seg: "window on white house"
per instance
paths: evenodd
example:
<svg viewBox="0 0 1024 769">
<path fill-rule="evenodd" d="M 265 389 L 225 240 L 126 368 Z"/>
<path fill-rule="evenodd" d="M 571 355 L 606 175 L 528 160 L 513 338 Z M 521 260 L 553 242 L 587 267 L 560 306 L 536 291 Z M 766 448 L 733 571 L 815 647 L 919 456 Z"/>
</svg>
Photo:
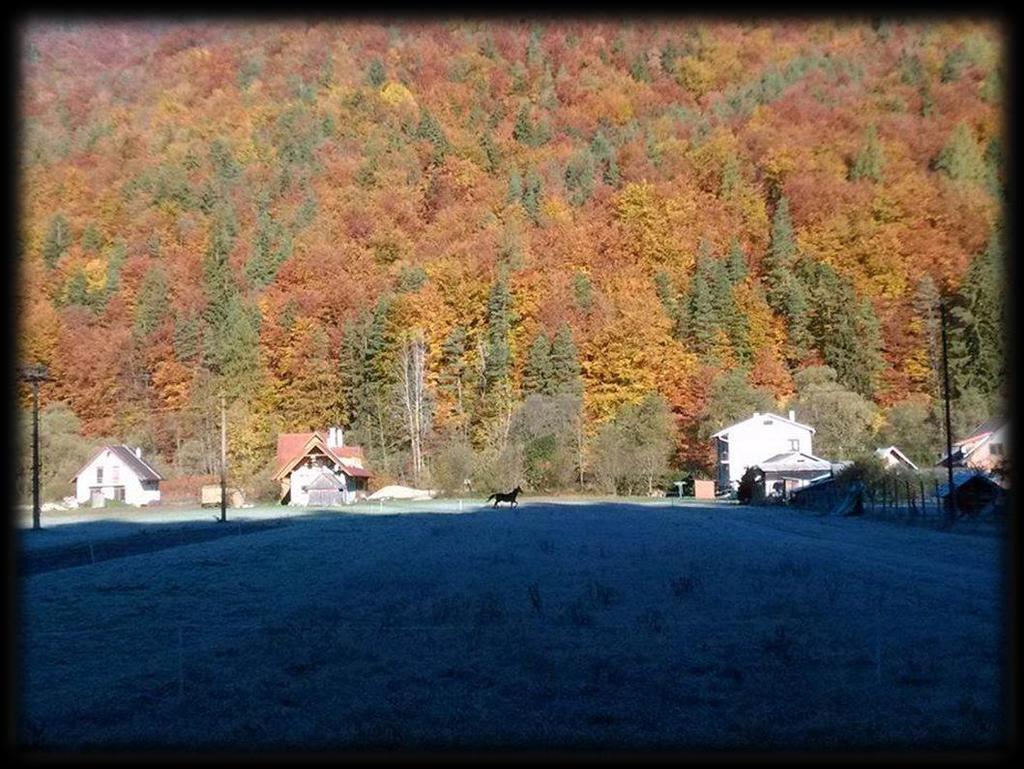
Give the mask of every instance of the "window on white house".
<svg viewBox="0 0 1024 769">
<path fill-rule="evenodd" d="M 799 439 L 790 439 L 789 444 L 790 442 L 790 447 L 791 451 L 799 451 Z"/>
<path fill-rule="evenodd" d="M 97 467 L 96 472 L 96 484 L 103 484 L 103 467 Z"/>
<path fill-rule="evenodd" d="M 989 450 L 991 455 L 1000 456 L 1004 454 L 1004 445 L 1001 443 L 992 443 Z"/>
<path fill-rule="evenodd" d="M 123 486 L 119 486 L 114 489 L 114 499 L 117 501 L 125 501 L 125 489 Z"/>
<path fill-rule="evenodd" d="M 119 465 L 114 465 L 111 469 L 111 483 L 115 484 L 119 483 Z"/>
</svg>

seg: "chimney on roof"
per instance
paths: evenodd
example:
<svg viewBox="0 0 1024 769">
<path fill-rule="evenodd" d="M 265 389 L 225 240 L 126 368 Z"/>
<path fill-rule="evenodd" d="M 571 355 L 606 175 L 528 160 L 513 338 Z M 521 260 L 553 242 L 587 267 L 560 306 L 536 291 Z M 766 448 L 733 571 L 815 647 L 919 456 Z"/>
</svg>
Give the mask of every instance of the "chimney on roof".
<svg viewBox="0 0 1024 769">
<path fill-rule="evenodd" d="M 135 454 L 138 459 L 141 459 L 142 456 L 141 447 L 136 447 L 135 450 Z"/>
<path fill-rule="evenodd" d="M 754 412 L 753 413 L 753 417 L 756 418 L 760 416 L 760 412 L 756 411 Z"/>
<path fill-rule="evenodd" d="M 330 427 L 328 430 L 328 448 L 336 448 L 343 447 L 343 432 L 341 427 Z"/>
<path fill-rule="evenodd" d="M 789 420 L 795 422 L 795 411 L 791 409 L 789 411 Z"/>
</svg>

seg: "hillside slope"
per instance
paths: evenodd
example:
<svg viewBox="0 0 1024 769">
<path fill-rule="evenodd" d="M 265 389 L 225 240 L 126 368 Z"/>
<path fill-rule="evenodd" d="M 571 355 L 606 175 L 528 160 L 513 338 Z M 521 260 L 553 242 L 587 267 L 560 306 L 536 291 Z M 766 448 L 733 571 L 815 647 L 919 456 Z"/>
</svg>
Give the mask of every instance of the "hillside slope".
<svg viewBox="0 0 1024 769">
<path fill-rule="evenodd" d="M 28 26 L 23 37 L 21 356 L 48 364 L 55 380 L 43 388 L 44 402 L 67 401 L 89 435 L 137 436 L 180 469 L 202 466 L 221 388 L 232 404 L 232 455 L 253 471 L 271 456 L 275 432 L 344 424 L 369 445 L 374 429 L 402 451 L 402 419 L 379 405 L 396 380 L 394 358 L 418 334 L 423 340 L 432 436 L 467 434 L 477 448 L 493 442 L 512 406 L 535 386 L 529 357 L 540 331 L 552 339 L 565 326 L 579 368 L 588 430 L 652 391 L 664 396 L 675 418 L 679 460 L 707 462 L 699 431 L 713 384 L 736 367 L 780 404 L 794 392 L 793 373 L 810 365 L 828 364 L 842 385 L 885 407 L 914 395 L 935 396 L 934 300 L 940 290 L 958 290 L 970 265 L 995 239 L 1001 207 L 1002 37 L 994 25 L 953 21 L 937 24 L 703 23 L 681 20 L 658 24 L 449 22 L 231 25 L 88 24 Z M 980 353 L 965 358 L 956 381 L 969 382 Z M 988 299 L 961 295 L 963 306 Z"/>
</svg>

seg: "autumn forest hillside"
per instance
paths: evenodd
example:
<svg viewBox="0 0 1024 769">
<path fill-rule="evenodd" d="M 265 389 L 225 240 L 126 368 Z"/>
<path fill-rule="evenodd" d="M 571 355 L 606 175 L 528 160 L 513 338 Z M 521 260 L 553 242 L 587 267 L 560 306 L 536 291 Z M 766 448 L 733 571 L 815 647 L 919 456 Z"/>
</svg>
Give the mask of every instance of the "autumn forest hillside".
<svg viewBox="0 0 1024 769">
<path fill-rule="evenodd" d="M 246 483 L 266 484 L 277 434 L 339 425 L 366 450 L 378 478 L 447 486 L 462 476 L 494 488 L 522 475 L 537 489 L 589 485 L 639 492 L 621 468 L 632 461 L 649 482 L 673 469 L 711 469 L 710 432 L 754 409 L 793 409 L 819 429 L 815 452 L 837 460 L 894 441 L 925 463 L 939 450 L 938 301 L 945 294 L 951 307 L 951 359 L 958 426 L 997 410 L 1002 381 L 1003 38 L 997 24 L 962 19 L 928 22 L 578 20 L 568 19 L 287 23 L 29 23 L 21 36 L 20 356 L 49 366 L 42 404 L 85 442 L 107 437 L 145 447 L 170 475 L 210 472 L 219 460 L 219 392 L 228 402 L 231 471 Z"/>
</svg>

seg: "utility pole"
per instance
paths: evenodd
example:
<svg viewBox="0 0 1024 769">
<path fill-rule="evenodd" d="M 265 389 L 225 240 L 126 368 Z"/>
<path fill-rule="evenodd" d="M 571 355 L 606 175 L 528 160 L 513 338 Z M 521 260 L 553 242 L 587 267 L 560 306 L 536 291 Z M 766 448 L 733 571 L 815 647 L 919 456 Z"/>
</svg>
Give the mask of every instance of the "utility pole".
<svg viewBox="0 0 1024 769">
<path fill-rule="evenodd" d="M 220 468 L 221 504 L 221 514 L 220 521 L 225 523 L 226 519 L 226 421 L 225 396 L 221 393 L 221 463 Z"/>
<path fill-rule="evenodd" d="M 33 472 L 32 484 L 33 498 L 33 529 L 37 530 L 41 529 L 40 514 L 39 471 L 39 446 L 38 423 L 39 397 L 39 383 L 43 381 L 49 381 L 48 370 L 42 365 L 36 364 L 22 367 L 21 376 L 23 380 L 31 383 L 33 391 L 33 443 L 32 450 Z"/>
<path fill-rule="evenodd" d="M 945 302 L 940 300 L 941 333 L 943 356 L 943 366 L 946 440 L 947 456 L 948 484 L 947 508 L 946 512 L 948 525 L 952 525 L 956 517 L 956 499 L 954 491 L 950 401 L 950 395 L 948 363 L 947 328 L 947 316 Z"/>
</svg>

